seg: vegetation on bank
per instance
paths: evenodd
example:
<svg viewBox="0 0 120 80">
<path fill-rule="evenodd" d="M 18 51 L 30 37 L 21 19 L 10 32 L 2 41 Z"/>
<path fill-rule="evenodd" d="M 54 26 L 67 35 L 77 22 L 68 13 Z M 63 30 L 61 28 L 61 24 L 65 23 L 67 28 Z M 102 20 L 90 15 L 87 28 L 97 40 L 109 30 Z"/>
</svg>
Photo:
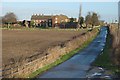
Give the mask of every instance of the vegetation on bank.
<svg viewBox="0 0 120 80">
<path fill-rule="evenodd" d="M 59 59 L 52 63 L 48 65 L 44 66 L 44 67 L 37 70 L 29 75 L 29 78 L 33 78 L 37 76 L 37 75 L 42 73 L 48 70 L 49 69 L 54 67 L 62 63 L 63 62 L 64 62 L 69 59 L 73 56 L 79 51 L 80 51 L 89 45 L 97 35 L 96 33 L 96 35 L 85 42 L 84 43 L 82 46 L 72 51 L 71 52 L 64 55 L 59 58 Z"/>
<path fill-rule="evenodd" d="M 111 37 L 110 39 L 111 35 L 108 33 L 106 41 L 106 44 L 104 49 L 101 55 L 100 54 L 94 62 L 93 65 L 98 66 L 104 67 L 107 68 L 111 67 L 110 53 L 110 51 L 111 45 L 110 47 L 111 43 Z"/>
<path fill-rule="evenodd" d="M 117 76 L 119 72 L 120 74 L 120 67 L 119 69 L 117 65 L 116 67 L 112 60 L 112 56 L 113 58 L 112 53 L 112 45 L 111 45 L 113 40 L 113 36 L 111 35 L 109 29 L 108 31 L 108 36 L 107 34 L 106 44 L 104 49 L 101 55 L 99 55 L 93 63 L 92 65 L 95 66 L 103 67 L 104 68 L 111 71 L 113 75 L 114 74 L 117 74 Z"/>
</svg>

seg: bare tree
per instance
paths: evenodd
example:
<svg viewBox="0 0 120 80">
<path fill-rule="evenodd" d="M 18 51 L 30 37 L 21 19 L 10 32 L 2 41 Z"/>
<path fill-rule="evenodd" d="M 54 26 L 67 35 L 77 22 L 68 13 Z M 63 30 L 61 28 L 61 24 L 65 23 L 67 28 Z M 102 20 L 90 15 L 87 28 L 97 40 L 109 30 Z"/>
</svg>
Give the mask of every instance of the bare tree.
<svg viewBox="0 0 120 80">
<path fill-rule="evenodd" d="M 86 27 L 88 27 L 89 23 L 91 26 L 92 22 L 92 16 L 90 12 L 88 12 L 87 16 L 85 18 Z"/>
<path fill-rule="evenodd" d="M 95 26 L 99 25 L 99 18 L 98 20 L 99 17 L 97 13 L 93 12 L 92 15 L 92 27 Z"/>
<path fill-rule="evenodd" d="M 2 21 L 3 23 L 7 23 L 8 24 L 8 28 L 9 28 L 10 24 L 16 22 L 17 21 L 17 17 L 13 12 L 9 12 L 11 13 L 7 13 L 4 17 L 3 15 Z"/>
<path fill-rule="evenodd" d="M 86 28 L 88 25 L 92 25 L 92 27 L 95 26 L 99 25 L 99 15 L 98 14 L 94 12 L 91 14 L 91 12 L 88 12 L 88 14 L 85 18 Z"/>
</svg>

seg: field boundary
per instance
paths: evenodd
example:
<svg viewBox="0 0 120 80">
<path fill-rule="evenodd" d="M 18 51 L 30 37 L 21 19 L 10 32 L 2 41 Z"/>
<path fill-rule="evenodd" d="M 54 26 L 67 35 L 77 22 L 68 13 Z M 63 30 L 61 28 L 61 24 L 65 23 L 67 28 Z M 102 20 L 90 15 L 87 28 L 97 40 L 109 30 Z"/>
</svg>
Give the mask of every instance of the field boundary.
<svg viewBox="0 0 120 80">
<path fill-rule="evenodd" d="M 59 31 L 63 30 L 67 31 L 68 30 L 72 30 L 76 31 L 83 30 L 81 29 L 69 28 L 64 28 L 66 29 L 62 28 L 64 29 L 60 28 L 29 28 L 23 27 L 25 28 L 0 28 L 0 30 L 59 30 L 57 31 L 61 30 Z"/>
</svg>

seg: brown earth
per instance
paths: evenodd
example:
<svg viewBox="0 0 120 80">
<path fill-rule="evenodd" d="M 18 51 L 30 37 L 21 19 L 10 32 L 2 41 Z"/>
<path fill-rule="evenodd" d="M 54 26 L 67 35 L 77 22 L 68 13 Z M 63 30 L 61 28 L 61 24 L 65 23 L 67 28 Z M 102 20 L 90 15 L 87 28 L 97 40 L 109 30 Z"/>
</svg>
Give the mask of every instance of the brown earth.
<svg viewBox="0 0 120 80">
<path fill-rule="evenodd" d="M 23 59 L 27 57 L 31 56 L 37 53 L 42 54 L 42 52 L 46 49 L 51 46 L 61 44 L 59 43 L 64 42 L 71 39 L 74 36 L 76 36 L 83 33 L 84 32 L 86 31 L 82 31 L 66 30 L 31 30 L 33 31 L 25 30 L 3 30 L 2 33 L 2 56 L 3 64 L 9 64 L 12 59 L 16 60 L 19 59 Z"/>
</svg>

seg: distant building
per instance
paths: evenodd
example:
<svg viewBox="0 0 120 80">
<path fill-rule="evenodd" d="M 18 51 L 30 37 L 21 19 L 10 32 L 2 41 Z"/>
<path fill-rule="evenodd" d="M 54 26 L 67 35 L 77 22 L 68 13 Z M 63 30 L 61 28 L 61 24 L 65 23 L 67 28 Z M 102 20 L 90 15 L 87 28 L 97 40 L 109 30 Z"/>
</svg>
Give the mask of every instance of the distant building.
<svg viewBox="0 0 120 80">
<path fill-rule="evenodd" d="M 59 26 L 60 23 L 67 22 L 69 21 L 68 17 L 65 15 L 59 14 L 61 15 L 50 15 L 38 14 L 34 14 L 33 16 L 32 14 L 31 21 L 35 21 L 34 22 L 37 27 L 55 27 Z"/>
</svg>

